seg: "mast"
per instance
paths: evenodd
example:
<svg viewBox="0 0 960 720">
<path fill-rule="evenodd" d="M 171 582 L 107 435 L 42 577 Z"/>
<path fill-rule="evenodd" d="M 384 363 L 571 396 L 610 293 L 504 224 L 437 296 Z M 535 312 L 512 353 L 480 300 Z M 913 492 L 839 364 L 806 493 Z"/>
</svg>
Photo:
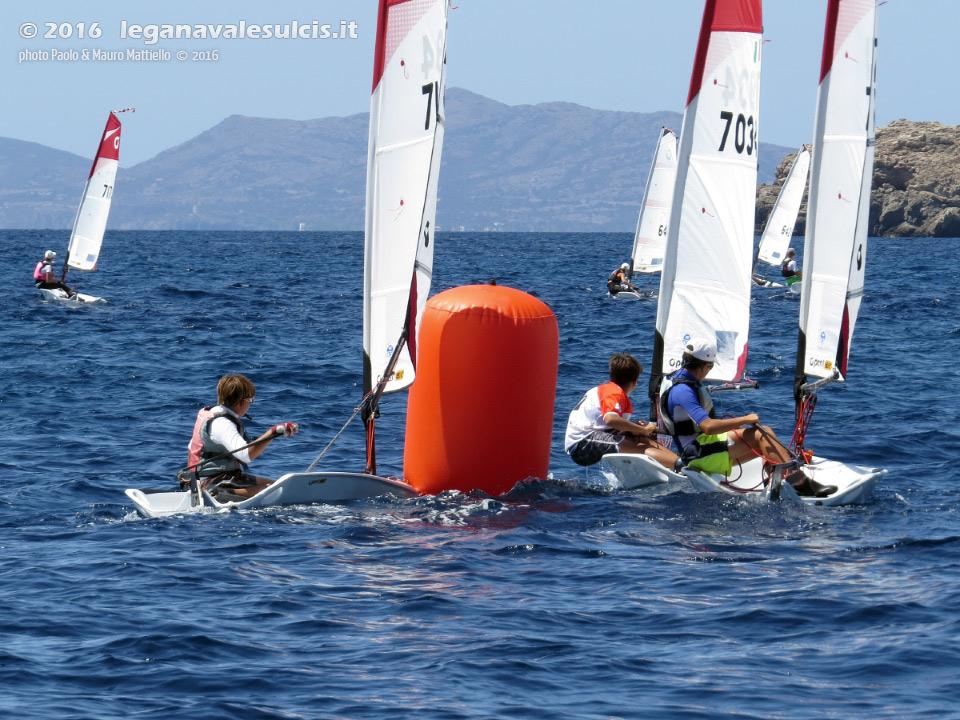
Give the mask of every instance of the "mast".
<svg viewBox="0 0 960 720">
<path fill-rule="evenodd" d="M 650 382 L 651 413 L 655 412 L 662 376 L 680 368 L 683 344 L 692 337 L 716 340 L 719 358 L 707 379 L 732 382 L 744 375 L 747 354 L 757 168 L 762 19 L 761 0 L 706 0 L 678 149 L 678 165 L 661 280 Z"/>
<path fill-rule="evenodd" d="M 845 380 L 853 331 L 862 298 L 874 158 L 876 74 L 877 16 L 875 0 L 829 0 L 818 94 L 799 321 L 797 360 L 794 390 L 798 418 L 807 392 L 803 387 L 809 378 Z"/>
<path fill-rule="evenodd" d="M 374 428 L 380 395 L 406 389 L 415 380 L 417 333 L 431 283 L 435 225 L 437 183 L 444 130 L 444 109 L 447 0 L 380 0 L 371 102 L 367 173 L 363 305 L 364 391 L 363 416 L 367 432 L 367 473 L 376 471 Z"/>
</svg>

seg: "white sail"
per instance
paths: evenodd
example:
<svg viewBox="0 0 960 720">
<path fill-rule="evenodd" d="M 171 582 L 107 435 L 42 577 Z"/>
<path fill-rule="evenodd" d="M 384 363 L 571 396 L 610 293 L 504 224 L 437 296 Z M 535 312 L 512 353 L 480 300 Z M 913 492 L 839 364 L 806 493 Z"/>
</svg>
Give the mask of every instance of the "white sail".
<svg viewBox="0 0 960 720">
<path fill-rule="evenodd" d="M 118 163 L 121 133 L 121 124 L 112 111 L 108 118 L 81 200 L 69 242 L 65 267 L 92 271 L 96 266 L 109 213 Z"/>
<path fill-rule="evenodd" d="M 784 260 L 793 233 L 807 181 L 810 162 L 810 153 L 805 145 L 799 151 L 777 198 L 767 222 L 759 246 L 757 259 L 769 265 L 780 266 Z"/>
<path fill-rule="evenodd" d="M 762 18 L 760 0 L 707 0 L 680 138 L 678 167 L 659 295 L 652 381 L 680 367 L 683 345 L 691 336 L 716 340 L 719 356 L 707 379 L 722 381 L 738 380 L 744 373 L 747 354 L 757 168 Z"/>
<path fill-rule="evenodd" d="M 391 392 L 407 387 L 414 381 L 417 330 L 430 287 L 434 244 L 437 183 L 444 129 L 444 99 L 446 31 L 448 0 L 381 0 L 371 104 L 366 197 L 364 284 L 364 379 L 366 391 L 383 377 L 395 348 L 406 333 L 405 344 L 384 392 Z"/>
<path fill-rule="evenodd" d="M 670 211 L 677 168 L 677 139 L 676 134 L 664 127 L 659 137 L 643 198 L 637 224 L 631 258 L 631 272 L 636 273 L 652 273 L 661 272 L 670 217 Z"/>
<path fill-rule="evenodd" d="M 875 140 L 874 122 L 877 14 L 875 0 L 829 0 L 814 136 L 813 158 L 804 255 L 797 373 L 825 379 L 837 371 L 846 376 L 850 342 L 862 297 Z"/>
</svg>

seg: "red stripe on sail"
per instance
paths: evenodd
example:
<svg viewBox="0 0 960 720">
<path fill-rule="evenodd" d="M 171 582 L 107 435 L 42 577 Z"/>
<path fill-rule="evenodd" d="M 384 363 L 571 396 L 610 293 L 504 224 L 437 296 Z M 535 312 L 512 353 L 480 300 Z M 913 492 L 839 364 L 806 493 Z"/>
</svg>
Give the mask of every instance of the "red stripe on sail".
<svg viewBox="0 0 960 720">
<path fill-rule="evenodd" d="M 387 16 L 387 9 L 389 4 L 389 0 L 380 0 L 378 15 L 377 33 L 375 46 L 374 67 L 372 92 L 376 90 L 383 73 L 385 57 L 385 43 Z"/>
<path fill-rule="evenodd" d="M 745 32 L 762 33 L 762 9 L 761 0 L 706 0 L 690 87 L 687 100 L 688 107 L 698 94 L 702 84 L 711 34 L 715 32 Z"/>
<path fill-rule="evenodd" d="M 417 365 L 417 318 L 418 302 L 417 279 L 416 269 L 414 269 L 408 303 L 407 332 L 407 347 L 414 369 Z"/>
<path fill-rule="evenodd" d="M 849 306 L 845 303 L 842 319 L 836 360 L 842 375 L 846 378 L 847 370 L 847 364 L 849 353 L 849 340 L 850 336 L 849 317 Z"/>
<path fill-rule="evenodd" d="M 93 175 L 101 158 L 107 159 L 118 160 L 119 156 L 121 129 L 121 124 L 115 115 L 111 112 L 108 118 L 97 153 L 94 159 L 88 179 Z"/>
<path fill-rule="evenodd" d="M 821 84 L 830 71 L 835 51 L 835 41 L 837 25 L 837 19 L 839 12 L 839 0 L 829 0 L 825 27 L 820 78 Z"/>
<path fill-rule="evenodd" d="M 748 344 L 745 344 L 743 352 L 737 360 L 737 371 L 734 380 L 741 380 L 745 375 L 745 369 L 748 352 Z"/>
<path fill-rule="evenodd" d="M 832 68 L 833 61 L 838 55 L 847 38 L 861 20 L 867 15 L 875 10 L 875 0 L 829 0 L 824 39 L 820 80 L 821 84 Z"/>
</svg>

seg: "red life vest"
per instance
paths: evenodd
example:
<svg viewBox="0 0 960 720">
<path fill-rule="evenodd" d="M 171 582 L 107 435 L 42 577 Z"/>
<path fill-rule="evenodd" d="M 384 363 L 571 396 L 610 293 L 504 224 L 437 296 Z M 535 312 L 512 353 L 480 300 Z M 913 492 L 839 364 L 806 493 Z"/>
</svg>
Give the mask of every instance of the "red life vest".
<svg viewBox="0 0 960 720">
<path fill-rule="evenodd" d="M 204 407 L 199 410 L 196 418 L 190 443 L 188 449 L 188 468 L 193 469 L 199 464 L 203 447 L 203 443 L 200 436 L 200 431 L 204 422 L 216 416 L 212 411 L 212 407 Z"/>
<path fill-rule="evenodd" d="M 198 412 L 188 450 L 188 465 L 186 469 L 197 471 L 199 465 L 204 459 L 204 446 L 202 438 L 202 429 L 206 426 L 209 434 L 209 422 L 218 417 L 225 417 L 235 424 L 239 433 L 244 440 L 249 442 L 249 438 L 240 420 L 234 415 L 224 410 L 217 412 L 212 411 L 216 406 L 201 408 Z M 247 466 L 240 461 L 236 461 L 242 470 Z M 210 455 L 214 453 L 206 453 Z"/>
<path fill-rule="evenodd" d="M 37 263 L 37 264 L 33 273 L 33 279 L 37 282 L 46 282 L 46 274 L 45 269 L 46 265 L 43 260 Z"/>
</svg>

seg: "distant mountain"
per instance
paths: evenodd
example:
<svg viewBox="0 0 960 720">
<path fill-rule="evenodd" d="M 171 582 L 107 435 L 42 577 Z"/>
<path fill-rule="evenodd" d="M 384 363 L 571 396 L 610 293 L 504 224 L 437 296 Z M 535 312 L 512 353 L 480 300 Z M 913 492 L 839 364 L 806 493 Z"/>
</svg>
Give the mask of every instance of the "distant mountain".
<svg viewBox="0 0 960 720">
<path fill-rule="evenodd" d="M 509 106 L 460 89 L 449 89 L 446 100 L 447 129 L 441 167 L 437 223 L 440 230 L 587 231 L 632 231 L 659 131 L 664 124 L 679 133 L 683 117 L 677 112 L 637 113 L 596 110 L 569 103 Z M 117 229 L 296 229 L 302 221 L 308 230 L 363 229 L 368 114 L 303 121 L 278 120 L 232 116 L 189 141 L 118 173 L 109 227 Z M 70 228 L 91 160 L 31 143 L 0 138 L 0 228 Z M 793 149 L 763 144 L 760 160 L 760 182 L 773 183 L 777 164 Z"/>
<path fill-rule="evenodd" d="M 87 159 L 35 143 L 4 138 L 0 138 L 0 228 L 55 228 L 72 227 L 83 186 L 90 169 L 92 158 Z"/>
</svg>

